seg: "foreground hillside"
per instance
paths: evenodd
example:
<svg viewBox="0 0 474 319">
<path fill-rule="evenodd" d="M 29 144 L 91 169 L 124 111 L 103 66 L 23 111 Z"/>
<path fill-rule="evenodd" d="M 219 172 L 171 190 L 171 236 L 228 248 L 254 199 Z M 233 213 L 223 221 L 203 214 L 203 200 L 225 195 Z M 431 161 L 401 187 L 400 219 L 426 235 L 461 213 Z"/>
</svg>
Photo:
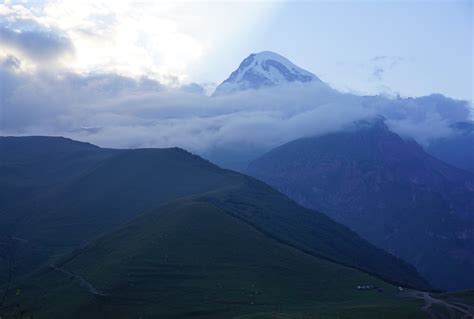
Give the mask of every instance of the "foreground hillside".
<svg viewBox="0 0 474 319">
<path fill-rule="evenodd" d="M 1 138 L 0 147 L 5 151 L 0 167 L 1 187 L 14 196 L 4 198 L 1 205 L 2 248 L 3 283 L 8 282 L 8 274 L 13 273 L 14 281 L 5 301 L 10 314 L 26 309 L 36 316 L 55 317 L 64 310 L 69 314 L 91 311 L 91 316 L 100 317 L 100 311 L 120 314 L 123 307 L 124 316 L 143 311 L 144 315 L 166 311 L 201 311 L 192 305 L 202 304 L 204 297 L 213 291 L 219 295 L 219 275 L 226 279 L 225 305 L 246 301 L 247 292 L 239 282 L 251 282 L 262 276 L 266 278 L 261 287 L 265 292 L 260 303 L 296 305 L 298 300 L 327 302 L 323 286 L 337 300 L 337 295 L 360 296 L 354 290 L 355 285 L 374 282 L 392 293 L 395 288 L 384 282 L 430 290 L 429 284 L 410 265 L 372 245 L 344 226 L 335 222 L 323 214 L 305 209 L 265 184 L 247 176 L 220 168 L 181 149 L 110 150 L 65 139 L 36 137 L 32 138 Z M 395 307 L 396 301 L 391 297 L 386 305 L 383 299 L 376 298 L 377 307 Z M 168 298 L 170 306 L 151 306 Z M 215 295 L 210 308 L 221 304 Z M 298 288 L 310 282 L 312 287 Z M 286 287 L 279 293 L 275 287 Z"/>
<path fill-rule="evenodd" d="M 247 172 L 268 183 L 306 207 L 321 211 L 353 229 L 370 241 L 413 264 L 434 286 L 446 289 L 458 289 L 474 287 L 474 176 L 468 172 L 453 167 L 430 156 L 415 141 L 406 141 L 388 129 L 382 118 L 355 123 L 345 131 L 293 141 L 269 152 L 251 164 Z"/>
<path fill-rule="evenodd" d="M 23 159 L 17 161 L 13 150 L 7 154 L 9 164 L 3 166 L 1 172 L 8 176 L 13 165 L 18 176 L 15 180 L 22 180 L 20 190 L 26 182 L 32 191 L 26 192 L 20 200 L 6 201 L 3 205 L 14 209 L 4 211 L 0 216 L 3 232 L 33 246 L 45 256 L 59 255 L 82 245 L 98 236 L 124 224 L 145 211 L 177 198 L 230 188 L 234 189 L 228 200 L 233 202 L 233 212 L 273 236 L 318 255 L 377 274 L 388 280 L 411 286 L 427 287 L 424 281 L 411 266 L 373 246 L 345 227 L 320 214 L 303 208 L 266 185 L 244 175 L 220 168 L 181 149 L 104 150 L 102 157 L 97 155 L 102 149 L 93 146 L 93 151 L 76 151 L 78 141 L 70 141 L 64 145 L 64 139 L 43 138 L 41 143 L 54 144 L 60 143 L 62 151 L 57 159 L 53 154 L 43 160 L 35 160 L 34 154 L 27 155 L 31 162 L 24 164 Z M 50 174 L 52 180 L 59 180 L 50 186 L 41 185 L 42 177 L 36 178 L 37 171 Z M 67 178 L 62 179 L 63 171 L 48 167 L 55 162 L 59 165 L 72 167 L 67 170 Z M 32 144 L 29 138 L 7 139 L 3 143 Z M 23 165 L 35 173 L 30 174 Z M 77 176 L 71 176 L 75 170 Z"/>
<path fill-rule="evenodd" d="M 58 318 L 67 313 L 70 318 L 232 318 L 242 315 L 248 318 L 279 314 L 300 316 L 304 313 L 332 318 L 409 318 L 424 318 L 418 300 L 399 297 L 398 288 L 363 272 L 320 259 L 277 241 L 258 230 L 226 209 L 231 203 L 217 206 L 210 199 L 225 196 L 224 192 L 175 201 L 144 215 L 118 230 L 99 239 L 33 274 L 19 288 L 20 293 L 11 303 L 20 305 L 10 309 L 12 315 L 19 311 L 37 318 Z M 356 285 L 375 285 L 381 290 L 358 291 Z"/>
</svg>

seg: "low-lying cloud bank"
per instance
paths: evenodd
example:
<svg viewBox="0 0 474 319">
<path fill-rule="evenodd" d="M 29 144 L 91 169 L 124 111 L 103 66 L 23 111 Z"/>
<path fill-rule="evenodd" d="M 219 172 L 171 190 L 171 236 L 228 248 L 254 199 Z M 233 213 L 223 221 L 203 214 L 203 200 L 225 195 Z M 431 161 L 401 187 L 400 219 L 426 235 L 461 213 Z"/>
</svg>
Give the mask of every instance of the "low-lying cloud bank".
<svg viewBox="0 0 474 319">
<path fill-rule="evenodd" d="M 395 132 L 426 145 L 430 139 L 450 135 L 450 123 L 472 119 L 471 107 L 468 102 L 455 100 L 439 95 L 404 99 L 378 96 L 364 97 L 341 93 L 323 86 L 305 85 L 244 92 L 226 96 L 208 97 L 199 85 L 193 84 L 172 89 L 148 78 L 134 79 L 113 74 L 98 74 L 80 75 L 56 70 L 53 74 L 43 71 L 32 73 L 23 72 L 17 59 L 10 57 L 3 60 L 0 67 L 0 113 L 1 135 L 61 135 L 106 147 L 123 148 L 178 146 L 207 157 L 229 163 L 232 158 L 241 156 L 244 162 L 262 152 L 299 137 L 316 135 L 339 130 L 349 122 L 379 114 L 387 118 L 387 123 Z"/>
</svg>

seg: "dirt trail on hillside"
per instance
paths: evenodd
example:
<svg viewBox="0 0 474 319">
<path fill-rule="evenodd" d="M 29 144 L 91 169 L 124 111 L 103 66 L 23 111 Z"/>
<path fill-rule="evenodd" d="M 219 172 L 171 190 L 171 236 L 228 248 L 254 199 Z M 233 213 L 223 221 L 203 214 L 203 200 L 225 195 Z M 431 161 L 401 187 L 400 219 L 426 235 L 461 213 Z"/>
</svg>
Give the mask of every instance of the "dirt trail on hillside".
<svg viewBox="0 0 474 319">
<path fill-rule="evenodd" d="M 455 301 L 437 298 L 432 296 L 429 292 L 419 291 L 411 291 L 407 293 L 407 295 L 414 298 L 423 299 L 425 304 L 421 309 L 429 315 L 430 319 L 470 319 L 474 318 L 474 306 L 469 305 L 459 301 Z M 435 305 L 440 305 L 441 307 L 432 307 Z"/>
<path fill-rule="evenodd" d="M 82 287 L 88 290 L 91 294 L 99 296 L 106 296 L 109 295 L 105 293 L 98 289 L 92 284 L 89 282 L 83 277 L 79 275 L 71 273 L 70 271 L 65 270 L 65 269 L 52 264 L 48 265 L 54 270 L 68 276 L 69 277 L 77 281 L 81 287 Z"/>
</svg>

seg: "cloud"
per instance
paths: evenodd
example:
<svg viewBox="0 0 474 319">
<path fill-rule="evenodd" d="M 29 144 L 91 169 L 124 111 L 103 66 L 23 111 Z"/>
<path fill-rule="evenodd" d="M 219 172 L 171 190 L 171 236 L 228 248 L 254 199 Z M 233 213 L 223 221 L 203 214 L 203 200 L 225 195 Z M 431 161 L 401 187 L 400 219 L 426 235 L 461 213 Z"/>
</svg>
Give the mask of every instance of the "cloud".
<svg viewBox="0 0 474 319">
<path fill-rule="evenodd" d="M 385 70 L 383 68 L 379 67 L 375 67 L 372 73 L 372 76 L 376 79 L 380 81 L 382 81 Z"/>
<path fill-rule="evenodd" d="M 11 55 L 7 55 L 4 59 L 0 60 L 1 66 L 3 68 L 13 70 L 18 70 L 20 69 L 21 61 L 17 58 Z"/>
<path fill-rule="evenodd" d="M 369 60 L 371 61 L 369 62 L 376 63 L 382 63 L 386 64 L 389 68 L 393 68 L 398 64 L 403 61 L 404 61 L 404 58 L 400 56 L 396 56 L 378 55 L 380 56 L 375 56 Z"/>
<path fill-rule="evenodd" d="M 3 134 L 41 134 L 66 135 L 95 142 L 103 146 L 124 147 L 147 147 L 180 146 L 201 153 L 233 144 L 236 148 L 243 144 L 263 148 L 272 147 L 293 138 L 330 129 L 365 114 L 360 105 L 356 106 L 352 96 L 340 94 L 324 88 L 299 87 L 259 92 L 249 92 L 216 98 L 207 96 L 199 85 L 195 84 L 174 88 L 165 87 L 158 82 L 148 79 L 134 79 L 114 74 L 100 74 L 80 75 L 72 73 L 42 73 L 30 74 L 18 72 L 3 65 L 0 71 L 0 79 L 7 89 L 1 98 L 2 108 L 2 121 L 1 126 Z M 316 123 L 316 118 L 327 119 L 327 123 Z"/>
<path fill-rule="evenodd" d="M 27 59 L 38 64 L 45 63 L 50 63 L 58 59 L 67 54 L 72 54 L 74 51 L 73 45 L 69 39 L 65 37 L 61 37 L 51 32 L 31 31 L 15 31 L 0 25 L 0 44 L 4 50 L 12 52 L 16 55 Z"/>
<path fill-rule="evenodd" d="M 2 93 L 0 97 L 0 135 L 61 135 L 94 143 L 101 146 L 122 148 L 179 146 L 222 163 L 248 160 L 278 145 L 305 136 L 312 136 L 342 129 L 347 123 L 378 114 L 387 118 L 387 123 L 394 131 L 406 137 L 425 143 L 431 138 L 449 134 L 449 124 L 469 119 L 472 115 L 469 103 L 435 95 L 417 98 L 389 98 L 381 96 L 361 96 L 341 93 L 325 86 L 311 85 L 271 88 L 258 91 L 251 90 L 236 94 L 211 98 L 204 94 L 202 87 L 197 84 L 171 88 L 149 78 L 135 79 L 111 73 L 81 75 L 65 71 L 52 74 L 40 72 L 32 74 L 19 71 L 15 68 L 19 61 L 11 59 L 0 63 L 0 81 L 2 85 Z"/>
<path fill-rule="evenodd" d="M 64 60 L 63 65 L 73 72 L 82 73 L 96 72 L 113 73 L 134 77 L 145 75 L 158 80 L 162 83 L 177 85 L 184 82 L 216 80 L 216 73 L 220 79 L 222 68 L 214 69 L 215 64 L 231 63 L 240 53 L 232 48 L 232 54 L 225 53 L 244 39 L 248 42 L 262 32 L 264 27 L 284 3 L 261 1 L 252 2 L 216 1 L 205 2 L 197 1 L 143 1 L 121 0 L 45 0 L 43 1 L 6 1 L 0 5 L 0 24 L 12 30 L 37 31 L 60 35 L 71 41 L 74 46 L 74 55 Z M 24 69 L 28 66 L 24 56 L 20 56 Z"/>
<path fill-rule="evenodd" d="M 181 30 L 178 20 L 189 15 L 178 15 L 186 6 L 156 2 L 137 3 L 133 1 L 114 1 L 110 0 L 90 1 L 68 1 L 48 0 L 39 2 L 15 3 L 8 2 L 0 6 L 0 35 L 2 46 L 8 45 L 11 54 L 22 59 L 24 65 L 32 68 L 47 62 L 51 62 L 60 57 L 65 57 L 63 65 L 73 72 L 82 73 L 96 72 L 113 73 L 137 77 L 144 75 L 164 81 L 168 78 L 182 80 L 186 77 L 186 68 L 201 55 L 204 43 L 189 32 Z M 33 62 L 39 62 L 32 66 L 27 64 L 26 57 Z M 65 58 L 66 53 L 74 53 Z"/>
<path fill-rule="evenodd" d="M 378 55 L 380 56 L 375 56 L 369 60 L 369 65 L 371 70 L 371 74 L 370 78 L 377 81 L 382 82 L 384 79 L 385 74 L 389 71 L 393 69 L 405 59 L 399 56 L 394 56 Z"/>
<path fill-rule="evenodd" d="M 453 123 L 472 120 L 473 112 L 472 106 L 467 101 L 457 100 L 438 94 L 431 94 L 431 95 L 415 98 L 387 98 L 380 96 L 366 97 L 364 102 L 367 107 L 382 115 L 387 118 L 386 122 L 391 130 L 406 138 L 415 139 L 418 143 L 426 145 L 432 140 L 449 135 L 452 131 L 451 124 Z"/>
</svg>

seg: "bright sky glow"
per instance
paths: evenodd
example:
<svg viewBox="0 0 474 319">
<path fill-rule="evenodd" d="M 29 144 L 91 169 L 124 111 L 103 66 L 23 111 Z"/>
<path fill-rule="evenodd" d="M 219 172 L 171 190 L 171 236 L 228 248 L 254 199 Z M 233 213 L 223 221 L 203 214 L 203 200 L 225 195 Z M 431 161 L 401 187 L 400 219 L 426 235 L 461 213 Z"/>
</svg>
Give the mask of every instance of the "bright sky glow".
<svg viewBox="0 0 474 319">
<path fill-rule="evenodd" d="M 14 32 L 39 31 L 66 39 L 72 46 L 51 60 L 42 59 L 41 63 L 30 57 L 20 47 L 1 42 L 0 58 L 12 54 L 21 59 L 23 69 L 31 72 L 40 68 L 51 70 L 57 67 L 80 73 L 111 72 L 134 77 L 147 76 L 168 84 L 196 82 L 212 86 L 222 81 L 249 53 L 267 50 L 278 52 L 296 64 L 318 75 L 322 80 L 339 89 L 363 94 L 396 93 L 406 96 L 418 96 L 437 92 L 457 98 L 472 100 L 473 7 L 471 1 L 336 1 L 332 2 L 310 1 L 141 1 L 137 2 L 115 0 L 105 1 L 7 1 L 0 4 L 0 26 Z"/>
</svg>

